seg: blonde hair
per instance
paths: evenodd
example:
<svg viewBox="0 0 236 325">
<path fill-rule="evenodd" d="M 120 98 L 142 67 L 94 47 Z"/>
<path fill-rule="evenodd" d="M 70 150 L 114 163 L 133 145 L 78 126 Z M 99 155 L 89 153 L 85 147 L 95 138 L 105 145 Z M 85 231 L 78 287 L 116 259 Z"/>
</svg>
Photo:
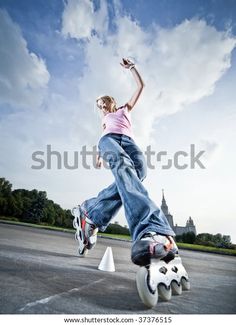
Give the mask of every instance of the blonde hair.
<svg viewBox="0 0 236 325">
<path fill-rule="evenodd" d="M 96 105 L 100 99 L 101 100 L 102 100 L 109 104 L 108 107 L 108 111 L 109 113 L 114 112 L 118 111 L 117 110 L 116 104 L 117 105 L 115 100 L 112 96 L 104 95 L 105 96 L 101 96 L 96 99 Z"/>
</svg>

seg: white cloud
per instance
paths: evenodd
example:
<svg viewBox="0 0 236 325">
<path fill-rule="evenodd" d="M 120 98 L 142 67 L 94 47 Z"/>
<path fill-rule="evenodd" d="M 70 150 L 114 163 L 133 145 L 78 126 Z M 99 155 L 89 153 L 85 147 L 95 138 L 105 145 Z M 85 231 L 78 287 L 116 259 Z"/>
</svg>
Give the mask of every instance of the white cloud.
<svg viewBox="0 0 236 325">
<path fill-rule="evenodd" d="M 63 13 L 62 21 L 63 25 L 62 30 L 62 34 L 66 36 L 67 35 L 71 37 L 79 38 L 90 37 L 93 26 L 93 7 L 92 2 L 84 0 L 79 1 L 73 0 L 68 1 L 65 9 Z"/>
<path fill-rule="evenodd" d="M 90 3 L 89 31 L 86 36 L 90 38 L 85 44 L 85 58 L 87 66 L 79 83 L 80 101 L 82 106 L 92 107 L 97 95 L 105 93 L 112 94 L 121 105 L 128 100 L 135 88 L 135 83 L 129 71 L 122 71 L 119 63 L 121 56 L 130 56 L 135 58 L 139 70 L 146 86 L 138 104 L 133 111 L 133 123 L 137 141 L 144 146 L 153 141 L 154 124 L 160 117 L 176 113 L 191 104 L 213 93 L 216 83 L 230 66 L 231 53 L 236 44 L 236 39 L 227 32 L 217 31 L 213 26 L 209 26 L 204 20 L 193 19 L 184 21 L 175 27 L 167 29 L 153 25 L 152 29 L 144 30 L 139 23 L 126 16 L 120 16 L 118 9 L 113 22 L 116 26 L 116 32 L 103 34 L 107 42 L 101 42 L 101 38 L 97 35 L 91 36 L 91 30 L 97 28 L 91 17 L 95 15 Z M 66 16 L 72 27 L 67 29 L 67 36 L 72 34 L 79 40 L 84 37 L 82 32 L 74 33 L 75 28 L 82 28 L 82 23 L 72 14 Z M 70 7 L 76 4 L 77 16 L 84 15 L 85 5 L 89 1 L 68 1 L 64 14 L 68 11 Z M 88 117 L 91 113 L 87 111 L 82 118 L 84 122 L 97 123 L 94 118 Z M 105 10 L 101 16 L 101 22 L 108 16 Z"/>
<path fill-rule="evenodd" d="M 101 36 L 107 31 L 108 25 L 108 15 L 106 3 L 105 1 L 101 1 L 101 5 L 99 10 L 95 12 L 92 1 L 86 0 L 67 0 L 65 8 L 62 18 L 62 35 L 67 36 L 74 38 L 80 39 L 86 38 L 90 39 L 93 31 L 95 31 Z"/>
<path fill-rule="evenodd" d="M 236 39 L 228 35 L 227 32 L 219 32 L 214 27 L 210 26 L 203 20 L 192 19 L 183 22 L 171 30 L 165 29 L 157 30 L 157 38 L 154 46 L 160 66 L 157 71 L 161 73 L 160 87 L 167 91 L 168 97 L 174 97 L 176 104 L 188 104 L 196 101 L 212 93 L 216 82 L 230 66 L 230 59 L 231 53 L 236 44 Z"/>
<path fill-rule="evenodd" d="M 26 107 L 39 106 L 42 102 L 45 90 L 47 86 L 50 76 L 45 63 L 44 60 L 28 50 L 26 42 L 22 35 L 19 27 L 12 20 L 6 11 L 0 9 L 0 42 L 1 46 L 0 53 L 0 103 Z"/>
<path fill-rule="evenodd" d="M 203 139 L 205 140 L 201 140 L 199 145 L 200 149 L 205 151 L 203 157 L 202 155 L 203 160 L 207 160 L 208 162 L 208 167 L 209 165 L 209 160 L 213 159 L 219 150 L 219 143 L 214 142 L 216 141 L 211 141 L 207 139 Z"/>
</svg>

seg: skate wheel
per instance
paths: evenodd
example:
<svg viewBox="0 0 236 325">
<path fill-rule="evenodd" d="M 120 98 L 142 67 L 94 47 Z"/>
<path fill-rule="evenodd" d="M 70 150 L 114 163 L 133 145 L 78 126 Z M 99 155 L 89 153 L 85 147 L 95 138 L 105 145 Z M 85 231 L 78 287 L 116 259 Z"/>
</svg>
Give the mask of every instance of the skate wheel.
<svg viewBox="0 0 236 325">
<path fill-rule="evenodd" d="M 90 251 L 93 247 L 94 247 L 96 243 L 93 244 L 89 243 L 88 242 L 87 247 Z"/>
<path fill-rule="evenodd" d="M 181 295 L 182 293 L 182 287 L 181 282 L 179 285 L 176 281 L 172 281 L 171 286 L 172 294 L 175 295 Z"/>
<path fill-rule="evenodd" d="M 168 287 L 162 283 L 161 282 L 158 286 L 158 294 L 161 298 L 164 301 L 168 301 L 170 300 L 172 295 L 172 291 L 170 286 Z"/>
<path fill-rule="evenodd" d="M 75 218 L 75 212 L 77 208 L 78 207 L 73 207 L 71 210 L 72 217 L 73 215 Z"/>
<path fill-rule="evenodd" d="M 85 257 L 87 255 L 88 251 L 88 250 L 85 246 L 81 251 L 79 248 L 78 253 L 79 251 L 79 256 L 81 257 Z"/>
<path fill-rule="evenodd" d="M 158 299 L 158 292 L 156 289 L 155 292 L 151 292 L 148 285 L 148 271 L 146 267 L 140 267 L 140 268 L 137 273 L 136 278 L 136 282 L 137 288 L 140 298 L 145 305 L 150 308 L 156 306 Z"/>
<path fill-rule="evenodd" d="M 190 281 L 184 278 L 182 278 L 181 281 L 181 283 L 183 290 L 190 290 Z"/>
<path fill-rule="evenodd" d="M 77 224 L 74 218 L 73 222 L 73 226 L 76 230 L 77 228 Z"/>
<path fill-rule="evenodd" d="M 79 236 L 77 232 L 75 234 L 75 240 L 78 241 L 79 241 L 79 237 L 78 239 Z"/>
</svg>

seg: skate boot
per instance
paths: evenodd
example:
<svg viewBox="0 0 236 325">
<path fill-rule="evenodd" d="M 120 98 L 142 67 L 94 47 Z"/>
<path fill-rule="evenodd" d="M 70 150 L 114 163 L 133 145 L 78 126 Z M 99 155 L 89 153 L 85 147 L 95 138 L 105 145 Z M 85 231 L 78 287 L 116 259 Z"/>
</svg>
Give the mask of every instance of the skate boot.
<svg viewBox="0 0 236 325">
<path fill-rule="evenodd" d="M 98 228 L 94 225 L 90 219 L 86 217 L 86 216 L 79 205 L 75 207 L 74 207 L 71 212 L 74 217 L 73 223 L 73 227 L 76 229 L 75 238 L 79 243 L 79 247 L 78 252 L 80 256 L 84 257 L 87 253 L 88 250 L 92 249 L 95 245 L 97 240 L 97 236 Z"/>
<path fill-rule="evenodd" d="M 168 262 L 173 259 L 178 252 L 178 249 L 172 237 L 158 234 L 154 232 L 149 232 L 142 237 L 141 240 L 136 241 L 132 247 L 131 259 L 133 263 L 141 266 L 145 266 L 150 264 L 152 258 L 163 260 L 166 262 Z"/>
<path fill-rule="evenodd" d="M 169 301 L 172 295 L 180 295 L 183 290 L 190 290 L 190 284 L 188 275 L 178 254 L 178 248 L 171 236 L 166 236 L 154 233 L 148 233 L 133 244 L 131 258 L 134 263 L 141 266 L 137 273 L 136 279 L 136 283 L 139 295 L 143 303 L 150 308 L 154 307 L 158 301 L 158 297 L 165 301 Z"/>
</svg>

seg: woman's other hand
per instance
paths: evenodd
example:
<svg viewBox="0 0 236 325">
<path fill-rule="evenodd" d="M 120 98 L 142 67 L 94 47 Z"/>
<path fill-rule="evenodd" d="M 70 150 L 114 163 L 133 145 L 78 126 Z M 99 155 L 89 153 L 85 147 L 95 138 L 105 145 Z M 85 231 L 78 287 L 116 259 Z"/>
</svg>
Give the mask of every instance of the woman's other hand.
<svg viewBox="0 0 236 325">
<path fill-rule="evenodd" d="M 97 155 L 96 160 L 96 168 L 101 168 L 102 162 L 102 158 L 101 157 Z"/>
</svg>

